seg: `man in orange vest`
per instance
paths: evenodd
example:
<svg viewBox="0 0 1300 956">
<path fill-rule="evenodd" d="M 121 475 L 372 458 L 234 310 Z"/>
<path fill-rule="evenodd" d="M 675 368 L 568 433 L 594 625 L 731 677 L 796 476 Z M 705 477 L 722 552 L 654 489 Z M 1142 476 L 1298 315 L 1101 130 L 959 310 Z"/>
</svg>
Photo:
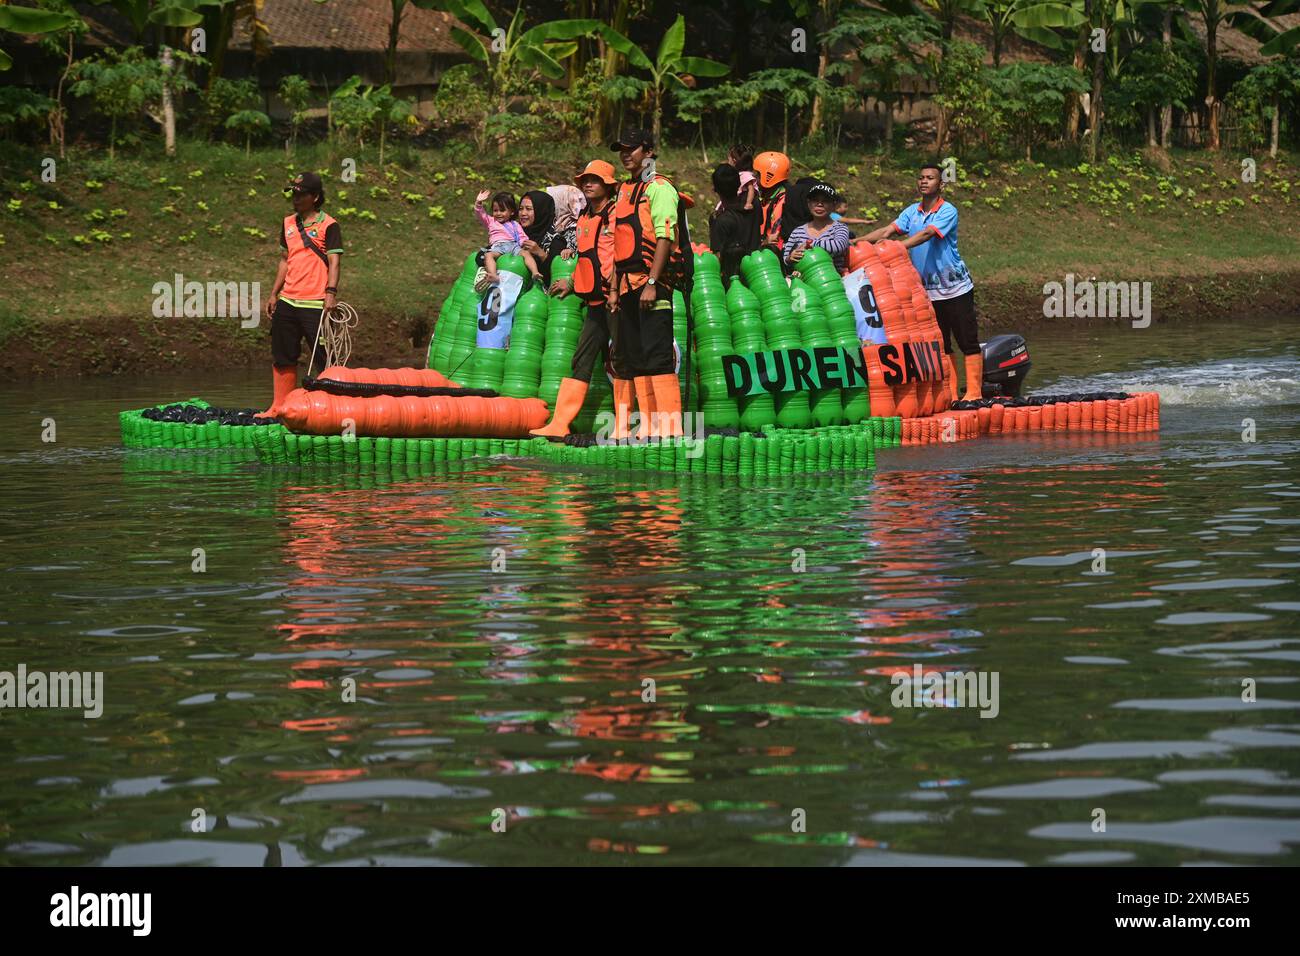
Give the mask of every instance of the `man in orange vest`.
<svg viewBox="0 0 1300 956">
<path fill-rule="evenodd" d="M 670 257 L 680 242 L 679 227 L 683 216 L 681 196 L 668 180 L 654 171 L 654 136 L 646 129 L 629 129 L 612 144 L 630 178 L 620 185 L 614 211 L 615 264 L 617 271 L 617 299 L 614 340 L 626 374 L 632 375 L 641 422 L 636 438 L 681 436 L 682 432 L 680 387 L 675 363 L 672 300 L 675 268 L 670 272 Z"/>
<path fill-rule="evenodd" d="M 342 243 L 339 223 L 321 210 L 325 198 L 322 181 L 314 171 L 297 174 L 290 185 L 294 212 L 283 220 L 279 239 L 283 252 L 266 311 L 271 323 L 273 370 L 273 403 L 262 417 L 278 416 L 284 400 L 297 384 L 297 368 L 303 339 L 316 344 L 308 370 L 318 374 L 323 370 L 325 358 L 318 336 L 320 321 L 336 304 Z"/>
<path fill-rule="evenodd" d="M 762 247 L 773 249 L 780 257 L 787 235 L 782 235 L 781 228 L 787 192 L 790 161 L 784 153 L 769 151 L 760 154 L 753 160 L 753 168 L 759 182 L 761 218 L 760 239 Z"/>
<path fill-rule="evenodd" d="M 540 437 L 561 438 L 569 434 L 569 426 L 580 411 L 587 394 L 597 357 L 608 348 L 610 340 L 610 318 L 617 302 L 614 284 L 614 229 L 612 216 L 617 182 L 613 165 L 603 160 L 592 160 L 575 180 L 586 198 L 586 204 L 576 221 L 576 264 L 572 278 L 556 280 L 550 291 L 562 297 L 571 293 L 579 295 L 588 308 L 571 365 L 572 376 L 562 379 L 550 423 L 529 433 Z M 633 388 L 632 379 L 623 377 L 616 354 L 612 358 L 617 373 L 613 383 L 616 413 L 615 429 L 610 437 L 618 440 L 627 439 Z"/>
</svg>

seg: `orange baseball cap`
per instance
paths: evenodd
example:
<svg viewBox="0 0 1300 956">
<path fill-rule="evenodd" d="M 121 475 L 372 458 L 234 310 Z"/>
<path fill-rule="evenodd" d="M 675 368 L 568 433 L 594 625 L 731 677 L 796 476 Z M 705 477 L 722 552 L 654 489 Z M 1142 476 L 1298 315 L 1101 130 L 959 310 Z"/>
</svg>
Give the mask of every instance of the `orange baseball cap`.
<svg viewBox="0 0 1300 956">
<path fill-rule="evenodd" d="M 617 181 L 613 166 L 609 162 L 601 160 L 594 160 L 589 162 L 582 172 L 574 180 L 575 184 L 579 184 L 582 178 L 589 175 L 596 177 L 609 185 L 614 185 Z"/>
</svg>

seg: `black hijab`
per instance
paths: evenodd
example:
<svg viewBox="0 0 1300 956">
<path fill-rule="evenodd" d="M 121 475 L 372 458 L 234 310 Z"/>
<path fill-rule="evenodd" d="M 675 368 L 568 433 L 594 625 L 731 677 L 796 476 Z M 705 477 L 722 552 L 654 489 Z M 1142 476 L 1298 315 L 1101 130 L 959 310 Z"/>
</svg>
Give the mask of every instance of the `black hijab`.
<svg viewBox="0 0 1300 956">
<path fill-rule="evenodd" d="M 544 190 L 533 190 L 526 193 L 524 198 L 531 199 L 534 212 L 534 221 L 532 225 L 524 228 L 526 235 L 543 249 L 543 257 L 536 263 L 547 285 L 551 282 L 551 265 L 555 258 L 561 254 L 565 248 L 573 247 L 576 242 L 576 224 L 562 231 L 555 228 L 556 209 L 553 197 Z"/>
<path fill-rule="evenodd" d="M 523 228 L 530 239 L 545 247 L 544 239 L 548 232 L 552 231 L 555 220 L 555 206 L 553 198 L 545 190 L 533 190 L 526 193 L 524 198 L 531 199 L 534 212 L 534 219 L 533 224 Z"/>
<path fill-rule="evenodd" d="M 804 177 L 788 188 L 783 211 L 780 233 L 783 243 L 795 229 L 811 220 L 812 216 L 808 207 L 807 196 L 808 189 L 820 181 L 813 177 Z"/>
</svg>

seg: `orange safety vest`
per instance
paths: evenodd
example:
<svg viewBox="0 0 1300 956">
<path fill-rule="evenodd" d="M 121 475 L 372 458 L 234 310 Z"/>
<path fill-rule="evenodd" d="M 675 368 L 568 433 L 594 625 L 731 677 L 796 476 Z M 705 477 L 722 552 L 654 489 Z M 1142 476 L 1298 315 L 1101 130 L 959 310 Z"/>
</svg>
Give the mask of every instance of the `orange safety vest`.
<svg viewBox="0 0 1300 956">
<path fill-rule="evenodd" d="M 610 223 L 610 215 L 615 205 L 614 200 L 607 200 L 599 213 L 593 213 L 586 210 L 578 217 L 576 231 L 576 263 L 571 282 L 573 292 L 583 297 L 588 304 L 599 304 L 606 294 L 608 281 L 613 272 L 615 253 L 615 230 Z"/>
<path fill-rule="evenodd" d="M 780 192 L 770 197 L 762 203 L 763 214 L 760 237 L 761 244 L 781 250 L 783 244 L 780 233 L 787 189 L 783 186 Z"/>
<path fill-rule="evenodd" d="M 653 263 L 657 239 L 648 201 L 645 197 L 649 183 L 639 181 L 632 183 L 621 183 L 614 211 L 615 262 L 621 274 L 639 274 L 648 273 Z M 654 182 L 669 182 L 664 176 L 656 174 Z"/>
<path fill-rule="evenodd" d="M 337 221 L 322 211 L 319 221 L 315 221 L 315 214 L 304 220 L 305 240 L 315 246 L 315 250 L 305 245 L 296 223 L 295 215 L 286 216 L 283 223 L 285 241 L 287 248 L 287 272 L 281 295 L 290 299 L 310 301 L 323 300 L 328 282 L 328 271 L 326 251 L 326 237 L 328 229 Z"/>
</svg>

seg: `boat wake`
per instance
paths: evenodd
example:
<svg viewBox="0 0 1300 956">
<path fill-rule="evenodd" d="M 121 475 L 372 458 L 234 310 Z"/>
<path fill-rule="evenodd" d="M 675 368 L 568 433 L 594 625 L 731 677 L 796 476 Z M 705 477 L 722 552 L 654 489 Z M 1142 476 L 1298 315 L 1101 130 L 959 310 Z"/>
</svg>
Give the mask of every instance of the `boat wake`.
<svg viewBox="0 0 1300 956">
<path fill-rule="evenodd" d="M 1284 355 L 1265 357 L 1240 357 L 1214 360 L 1187 366 L 1154 365 L 1121 372 L 1100 373 L 1083 377 L 1064 377 L 1036 390 L 1055 393 L 1101 391 L 1158 392 L 1162 406 L 1222 407 L 1231 406 L 1259 406 L 1300 404 L 1300 358 Z"/>
</svg>

